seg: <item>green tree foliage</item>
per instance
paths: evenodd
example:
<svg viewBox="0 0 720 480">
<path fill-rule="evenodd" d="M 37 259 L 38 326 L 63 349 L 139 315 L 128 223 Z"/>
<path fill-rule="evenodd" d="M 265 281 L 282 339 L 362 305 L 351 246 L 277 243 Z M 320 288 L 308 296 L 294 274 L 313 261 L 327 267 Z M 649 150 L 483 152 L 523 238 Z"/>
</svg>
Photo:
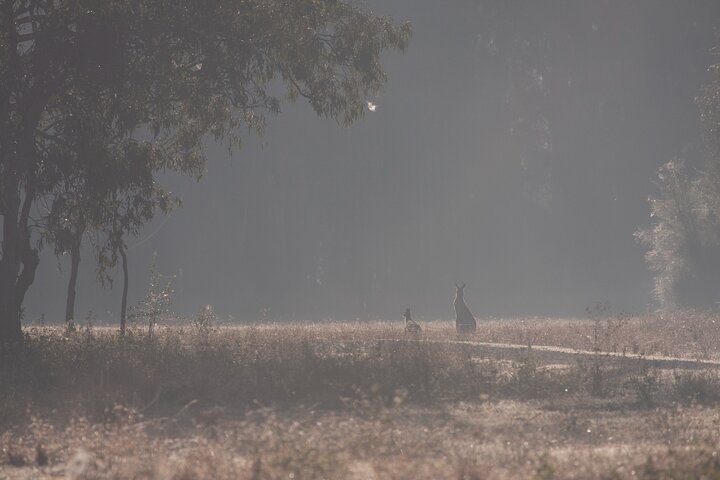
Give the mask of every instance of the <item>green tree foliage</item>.
<svg viewBox="0 0 720 480">
<path fill-rule="evenodd" d="M 124 234 L 133 233 L 159 209 L 166 210 L 172 206 L 172 196 L 156 182 L 159 172 L 175 171 L 200 178 L 206 165 L 201 143 L 209 136 L 237 148 L 242 130 L 262 132 L 267 114 L 279 113 L 281 97 L 306 98 L 317 114 L 349 124 L 363 115 L 364 100 L 378 91 L 386 80 L 379 56 L 386 48 L 405 49 L 410 35 L 409 25 L 395 26 L 390 19 L 369 14 L 348 2 L 337 0 L 171 0 L 107 1 L 3 0 L 0 4 L 0 215 L 3 221 L 0 266 L 0 341 L 19 339 L 23 298 L 34 279 L 43 242 L 52 243 L 59 252 L 68 249 L 88 227 L 105 238 L 99 245 L 101 268 L 114 265 Z"/>
<path fill-rule="evenodd" d="M 683 162 L 673 161 L 662 166 L 658 173 L 659 196 L 650 199 L 652 227 L 641 230 L 636 234 L 640 241 L 647 246 L 646 260 L 655 274 L 655 295 L 663 308 L 694 307 L 715 309 L 720 298 L 720 225 L 720 194 L 707 171 L 690 176 Z"/>
<path fill-rule="evenodd" d="M 705 142 L 708 150 L 709 168 L 713 176 L 717 177 L 720 172 L 720 63 L 718 63 L 709 67 L 711 79 L 704 87 L 702 93 L 697 99 L 700 110 L 700 116 L 704 131 Z M 717 59 L 720 62 L 720 44 L 712 51 Z"/>
<path fill-rule="evenodd" d="M 711 81 L 706 84 L 697 100 L 704 132 L 706 151 L 706 161 L 703 170 L 689 173 L 682 161 L 670 161 L 658 171 L 659 196 L 650 199 L 652 227 L 638 231 L 636 236 L 648 249 L 646 260 L 655 274 L 655 295 L 663 308 L 693 307 L 716 309 L 720 304 L 720 64 L 710 66 Z"/>
</svg>

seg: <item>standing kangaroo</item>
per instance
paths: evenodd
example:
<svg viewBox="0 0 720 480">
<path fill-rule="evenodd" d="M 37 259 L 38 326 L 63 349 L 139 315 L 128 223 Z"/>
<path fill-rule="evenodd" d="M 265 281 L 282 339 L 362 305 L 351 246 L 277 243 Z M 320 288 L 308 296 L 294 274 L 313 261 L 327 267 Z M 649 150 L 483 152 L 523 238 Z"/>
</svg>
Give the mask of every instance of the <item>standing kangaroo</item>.
<svg viewBox="0 0 720 480">
<path fill-rule="evenodd" d="M 477 325 L 474 317 L 467 306 L 464 301 L 464 289 L 466 285 L 459 286 L 455 283 L 456 291 L 456 296 L 454 302 L 454 307 L 456 315 L 456 329 L 458 333 L 475 333 Z"/>
<path fill-rule="evenodd" d="M 418 333 L 422 331 L 420 325 L 415 322 L 411 317 L 410 307 L 409 309 L 408 307 L 403 315 L 405 319 L 405 331 L 409 333 Z"/>
</svg>

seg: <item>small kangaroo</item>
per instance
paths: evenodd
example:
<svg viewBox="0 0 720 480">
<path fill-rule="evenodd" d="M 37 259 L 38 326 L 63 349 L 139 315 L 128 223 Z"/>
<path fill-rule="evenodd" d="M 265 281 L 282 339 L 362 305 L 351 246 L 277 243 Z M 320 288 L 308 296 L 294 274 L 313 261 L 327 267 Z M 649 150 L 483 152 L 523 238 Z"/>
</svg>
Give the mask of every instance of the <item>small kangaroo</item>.
<svg viewBox="0 0 720 480">
<path fill-rule="evenodd" d="M 473 333 L 476 331 L 477 325 L 475 318 L 464 301 L 464 289 L 466 285 L 459 286 L 455 283 L 456 291 L 456 296 L 454 302 L 454 307 L 456 315 L 456 329 L 458 333 Z"/>
<path fill-rule="evenodd" d="M 405 331 L 408 333 L 420 333 L 421 329 L 420 325 L 415 322 L 411 317 L 410 307 L 409 309 L 408 307 L 403 315 L 405 319 Z"/>
</svg>

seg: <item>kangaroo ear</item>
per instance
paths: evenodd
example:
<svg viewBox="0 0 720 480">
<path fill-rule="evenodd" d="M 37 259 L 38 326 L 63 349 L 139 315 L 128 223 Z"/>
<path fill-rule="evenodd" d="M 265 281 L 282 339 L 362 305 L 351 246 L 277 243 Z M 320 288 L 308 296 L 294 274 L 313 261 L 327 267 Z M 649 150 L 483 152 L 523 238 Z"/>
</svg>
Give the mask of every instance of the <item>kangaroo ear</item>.
<svg viewBox="0 0 720 480">
<path fill-rule="evenodd" d="M 458 288 L 458 290 L 462 287 L 458 287 L 460 286 L 456 283 L 454 284 L 457 290 Z"/>
<path fill-rule="evenodd" d="M 466 285 L 467 284 L 463 284 L 460 288 L 460 289 L 464 289 Z"/>
</svg>

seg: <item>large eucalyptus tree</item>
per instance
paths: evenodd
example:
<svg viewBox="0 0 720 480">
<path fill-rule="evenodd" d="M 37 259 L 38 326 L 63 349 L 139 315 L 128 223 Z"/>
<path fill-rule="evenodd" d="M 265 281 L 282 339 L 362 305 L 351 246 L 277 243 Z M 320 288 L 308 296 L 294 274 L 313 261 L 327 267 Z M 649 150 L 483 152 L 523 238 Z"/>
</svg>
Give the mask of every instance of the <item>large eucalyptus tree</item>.
<svg viewBox="0 0 720 480">
<path fill-rule="evenodd" d="M 132 233 L 159 208 L 168 208 L 172 198 L 158 183 L 158 173 L 169 170 L 200 177 L 206 165 L 201 143 L 209 136 L 239 147 L 241 129 L 262 131 L 266 115 L 279 113 L 281 97 L 306 98 L 316 113 L 349 124 L 362 116 L 366 98 L 378 92 L 386 78 L 379 59 L 385 49 L 405 49 L 410 35 L 409 25 L 395 26 L 390 19 L 367 13 L 350 2 L 339 0 L 106 0 L 1 0 L 0 5 L 0 215 L 2 219 L 2 242 L 0 246 L 0 343 L 21 339 L 22 302 L 34 278 L 43 241 L 71 245 L 79 227 L 95 229 L 106 236 L 106 261 L 112 261 L 122 249 L 122 232 Z"/>
</svg>

